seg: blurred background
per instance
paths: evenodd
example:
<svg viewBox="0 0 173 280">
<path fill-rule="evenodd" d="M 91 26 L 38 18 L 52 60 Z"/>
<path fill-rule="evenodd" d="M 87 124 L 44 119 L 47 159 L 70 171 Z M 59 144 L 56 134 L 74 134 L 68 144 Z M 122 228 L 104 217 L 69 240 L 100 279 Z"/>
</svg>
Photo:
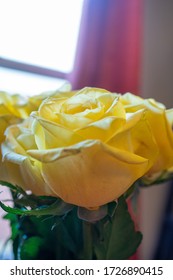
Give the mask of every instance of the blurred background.
<svg viewBox="0 0 173 280">
<path fill-rule="evenodd" d="M 57 89 L 68 80 L 72 85 L 73 89 L 89 86 L 101 87 L 111 91 L 120 93 L 131 92 L 145 98 L 151 97 L 163 103 L 169 108 L 173 108 L 173 34 L 172 30 L 173 22 L 173 0 L 151 0 L 36 0 L 25 1 L 19 0 L 0 0 L 1 15 L 0 20 L 0 90 L 27 95 L 39 94 L 44 91 Z M 143 189 L 140 191 L 138 212 L 136 218 L 143 233 L 143 241 L 135 258 L 142 259 L 173 259 L 173 193 L 171 183 Z M 9 228 L 7 223 L 0 218 L 0 245 L 9 237 Z M 4 190 L 0 195 L 1 200 L 8 195 Z M 5 213 L 1 212 L 1 217 Z"/>
</svg>

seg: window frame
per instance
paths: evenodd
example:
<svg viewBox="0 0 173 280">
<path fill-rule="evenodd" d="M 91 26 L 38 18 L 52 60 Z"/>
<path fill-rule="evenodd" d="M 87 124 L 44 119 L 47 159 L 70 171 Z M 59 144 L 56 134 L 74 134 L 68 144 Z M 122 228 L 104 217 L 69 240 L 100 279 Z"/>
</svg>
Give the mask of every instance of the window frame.
<svg viewBox="0 0 173 280">
<path fill-rule="evenodd" d="M 8 59 L 1 57 L 0 58 L 0 67 L 2 67 L 6 68 L 20 71 L 33 74 L 37 74 L 40 75 L 54 78 L 67 79 L 69 73 L 66 73 L 59 71 L 47 68 L 35 65 L 25 63 Z"/>
</svg>

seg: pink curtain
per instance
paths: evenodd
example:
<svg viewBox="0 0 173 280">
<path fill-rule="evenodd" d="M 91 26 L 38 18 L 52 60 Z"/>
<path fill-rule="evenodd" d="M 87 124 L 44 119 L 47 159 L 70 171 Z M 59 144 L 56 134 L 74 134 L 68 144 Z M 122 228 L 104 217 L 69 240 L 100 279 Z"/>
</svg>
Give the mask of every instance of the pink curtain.
<svg viewBox="0 0 173 280">
<path fill-rule="evenodd" d="M 139 86 L 140 80 L 140 72 L 142 25 L 142 17 L 143 11 L 142 6 L 143 0 L 85 0 L 77 50 L 76 55 L 74 70 L 69 79 L 72 84 L 74 90 L 86 86 L 92 86 L 101 87 L 109 90 L 123 93 L 129 91 L 139 95 L 140 90 Z"/>
</svg>

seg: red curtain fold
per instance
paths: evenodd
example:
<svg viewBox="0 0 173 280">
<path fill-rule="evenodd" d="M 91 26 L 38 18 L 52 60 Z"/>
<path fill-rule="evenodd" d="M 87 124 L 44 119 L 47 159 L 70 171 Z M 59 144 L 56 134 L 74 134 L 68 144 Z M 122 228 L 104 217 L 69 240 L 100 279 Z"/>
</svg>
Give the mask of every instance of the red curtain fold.
<svg viewBox="0 0 173 280">
<path fill-rule="evenodd" d="M 73 89 L 78 89 L 87 86 L 101 87 L 109 90 L 123 93 L 129 91 L 139 95 L 140 90 L 139 86 L 140 80 L 141 49 L 142 25 L 142 16 L 143 12 L 142 5 L 143 0 L 85 0 L 77 50 L 73 73 L 70 75 L 69 79 L 72 83 Z"/>
</svg>

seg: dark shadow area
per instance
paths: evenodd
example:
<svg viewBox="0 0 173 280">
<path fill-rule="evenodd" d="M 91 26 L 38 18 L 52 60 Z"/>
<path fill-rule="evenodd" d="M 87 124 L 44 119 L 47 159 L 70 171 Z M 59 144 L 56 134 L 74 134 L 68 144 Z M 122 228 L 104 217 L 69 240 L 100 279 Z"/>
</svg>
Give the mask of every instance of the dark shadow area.
<svg viewBox="0 0 173 280">
<path fill-rule="evenodd" d="M 153 259 L 160 260 L 173 260 L 173 181 L 172 181 L 168 195 L 164 218 L 160 236 L 157 248 L 155 253 Z"/>
</svg>

